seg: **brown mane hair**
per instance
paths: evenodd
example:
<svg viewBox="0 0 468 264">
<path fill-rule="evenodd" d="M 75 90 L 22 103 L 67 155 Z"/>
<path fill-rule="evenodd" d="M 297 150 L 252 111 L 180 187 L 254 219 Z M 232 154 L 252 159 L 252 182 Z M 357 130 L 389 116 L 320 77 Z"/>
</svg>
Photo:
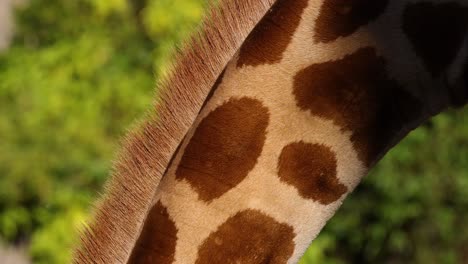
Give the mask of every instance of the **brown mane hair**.
<svg viewBox="0 0 468 264">
<path fill-rule="evenodd" d="M 75 251 L 73 263 L 125 263 L 134 245 L 151 204 L 155 192 L 171 158 L 198 114 L 217 78 L 251 31 L 271 7 L 276 0 L 223 0 L 216 8 L 212 6 L 202 24 L 202 30 L 194 34 L 177 55 L 175 63 L 167 77 L 158 84 L 160 94 L 155 104 L 139 127 L 131 132 L 125 137 L 122 149 L 115 163 L 111 179 L 107 182 L 104 195 L 96 205 L 92 220 L 82 234 L 80 244 Z"/>
</svg>

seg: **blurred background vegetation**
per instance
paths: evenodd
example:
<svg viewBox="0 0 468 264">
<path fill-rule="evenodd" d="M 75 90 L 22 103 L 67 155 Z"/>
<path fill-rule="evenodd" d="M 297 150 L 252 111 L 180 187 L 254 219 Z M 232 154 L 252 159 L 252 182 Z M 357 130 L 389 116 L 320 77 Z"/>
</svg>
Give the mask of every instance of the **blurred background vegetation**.
<svg viewBox="0 0 468 264">
<path fill-rule="evenodd" d="M 46 1 L 30 0 L 28 4 L 15 12 L 16 34 L 9 50 L 0 54 L 0 244 L 25 247 L 32 263 L 68 263 L 70 259 L 70 247 L 76 242 L 78 226 L 89 217 L 90 206 L 99 193 L 108 173 L 120 139 L 127 129 L 152 103 L 155 82 L 168 67 L 173 46 L 183 40 L 198 22 L 206 5 L 204 0 L 50 0 Z M 315 263 L 468 263 L 468 109 L 442 114 L 412 133 L 380 163 L 347 200 L 303 258 L 302 264 Z"/>
</svg>

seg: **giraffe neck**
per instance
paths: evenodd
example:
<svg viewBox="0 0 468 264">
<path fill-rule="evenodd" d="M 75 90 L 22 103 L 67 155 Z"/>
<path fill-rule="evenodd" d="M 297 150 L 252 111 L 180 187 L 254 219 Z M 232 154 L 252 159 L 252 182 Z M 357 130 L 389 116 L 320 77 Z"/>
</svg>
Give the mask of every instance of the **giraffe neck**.
<svg viewBox="0 0 468 264">
<path fill-rule="evenodd" d="M 364 0 L 348 1 L 278 0 L 274 7 L 253 31 L 218 79 L 212 93 L 179 148 L 154 196 L 153 206 L 148 214 L 128 263 L 283 263 L 297 261 L 328 220 L 371 167 L 395 144 L 427 118 L 439 112 L 451 104 L 466 104 L 467 91 L 462 80 L 466 55 L 467 5 L 444 1 L 382 1 Z"/>
</svg>

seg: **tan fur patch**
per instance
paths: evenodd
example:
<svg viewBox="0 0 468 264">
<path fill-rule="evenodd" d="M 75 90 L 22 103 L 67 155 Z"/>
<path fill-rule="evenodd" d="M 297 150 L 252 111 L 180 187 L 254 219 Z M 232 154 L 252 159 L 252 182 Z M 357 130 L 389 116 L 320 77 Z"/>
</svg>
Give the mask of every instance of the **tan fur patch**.
<svg viewBox="0 0 468 264">
<path fill-rule="evenodd" d="M 294 93 L 298 106 L 304 110 L 309 110 L 316 115 L 333 120 L 345 130 L 352 131 L 351 139 L 357 150 L 360 159 L 369 166 L 375 159 L 389 144 L 396 133 L 405 125 L 419 116 L 421 109 L 421 103 L 410 94 L 404 90 L 394 81 L 389 79 L 386 74 L 385 63 L 383 58 L 377 56 L 373 48 L 362 48 L 353 54 L 346 56 L 341 60 L 314 64 L 300 71 L 294 78 Z"/>
<path fill-rule="evenodd" d="M 259 100 L 244 97 L 239 99 L 231 99 L 214 110 L 202 120 L 186 148 L 176 172 L 176 179 L 186 179 L 197 191 L 201 200 L 208 201 L 217 198 L 240 183 L 254 167 L 261 152 L 264 144 L 269 117 L 268 109 L 264 107 Z"/>
<path fill-rule="evenodd" d="M 320 13 L 316 22 L 314 38 L 316 42 L 330 42 L 340 37 L 345 37 L 350 35 L 356 31 L 359 27 L 363 26 L 376 19 L 379 15 L 383 13 L 388 3 L 388 0 L 325 0 L 320 10 Z"/>
<path fill-rule="evenodd" d="M 145 223 L 143 229 L 130 257 L 128 264 L 151 264 L 155 263 L 162 264 L 169 264 L 174 261 L 174 257 L 177 238 L 177 230 L 174 222 L 170 219 L 166 208 L 159 202 L 157 202 L 150 211 Z"/>
<path fill-rule="evenodd" d="M 338 181 L 337 174 L 337 161 L 334 153 L 325 145 L 305 143 L 301 141 L 292 143 L 284 147 L 278 161 L 278 174 L 281 180 L 295 187 L 301 196 L 308 199 L 312 199 L 325 205 L 329 204 L 338 200 L 341 196 L 347 192 L 347 187 Z"/>
<path fill-rule="evenodd" d="M 241 67 L 246 65 L 253 66 L 264 64 L 272 64 L 278 62 L 282 59 L 283 54 L 292 39 L 293 35 L 299 24 L 303 11 L 307 6 L 308 0 L 296 0 L 292 1 L 284 0 L 278 0 L 273 7 L 271 12 L 265 16 L 249 36 L 241 48 L 237 66 Z"/>
<path fill-rule="evenodd" d="M 277 222 L 276 220 L 256 210 L 245 210 L 231 217 L 206 239 L 199 249 L 198 258 L 195 264 L 220 264 L 233 263 L 254 264 L 263 263 L 278 264 L 287 263 L 293 252 L 295 246 L 293 240 L 295 236 L 293 228 L 286 224 Z"/>
<path fill-rule="evenodd" d="M 446 3 L 436 4 L 423 2 L 419 3 L 409 4 L 404 12 L 403 19 L 403 30 L 411 42 L 415 51 L 421 58 L 432 75 L 436 76 L 446 69 L 454 59 L 460 47 L 467 32 L 468 26 L 468 8 L 462 6 L 456 3 Z"/>
</svg>

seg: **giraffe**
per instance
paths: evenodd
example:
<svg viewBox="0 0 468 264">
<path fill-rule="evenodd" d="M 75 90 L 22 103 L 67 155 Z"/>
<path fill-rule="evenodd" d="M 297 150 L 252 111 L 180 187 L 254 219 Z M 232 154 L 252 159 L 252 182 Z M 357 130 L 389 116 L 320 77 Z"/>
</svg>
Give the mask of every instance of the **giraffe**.
<svg viewBox="0 0 468 264">
<path fill-rule="evenodd" d="M 461 107 L 468 102 L 467 74 L 468 66 L 468 2 L 460 0 L 292 0 L 237 1 L 223 1 L 218 12 L 213 12 L 206 25 L 207 32 L 181 55 L 170 82 L 161 84 L 169 87 L 156 108 L 159 112 L 158 118 L 150 116 L 140 129 L 130 135 L 115 168 L 113 180 L 108 184 L 108 195 L 98 205 L 94 220 L 82 236 L 82 244 L 76 252 L 74 263 L 295 263 L 352 190 L 383 155 L 413 129 L 429 118 L 449 107 Z"/>
</svg>

